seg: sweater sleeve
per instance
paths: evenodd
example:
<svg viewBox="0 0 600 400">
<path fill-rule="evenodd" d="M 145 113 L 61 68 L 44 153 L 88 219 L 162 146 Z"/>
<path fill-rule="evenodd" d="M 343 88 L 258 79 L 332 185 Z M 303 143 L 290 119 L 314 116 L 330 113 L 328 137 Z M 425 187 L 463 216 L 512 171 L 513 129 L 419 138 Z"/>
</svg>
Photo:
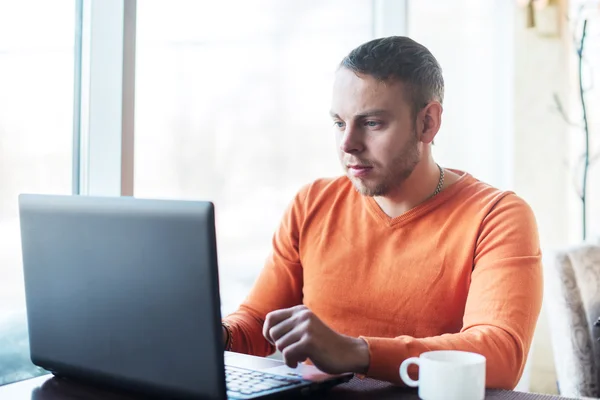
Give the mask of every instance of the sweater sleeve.
<svg viewBox="0 0 600 400">
<path fill-rule="evenodd" d="M 476 246 L 473 269 L 463 321 L 463 327 L 459 333 L 423 338 L 404 336 L 389 338 L 363 337 L 369 346 L 370 364 L 367 375 L 377 379 L 400 383 L 398 368 L 404 359 L 432 350 L 460 350 L 480 353 L 486 357 L 486 387 L 511 389 L 515 387 L 523 371 L 541 307 L 543 284 L 540 247 L 535 219 L 532 211 L 526 203 L 514 194 L 508 194 L 496 203 L 482 223 Z"/>
<path fill-rule="evenodd" d="M 262 335 L 263 325 L 267 314 L 272 311 L 302 304 L 303 273 L 299 253 L 299 234 L 304 212 L 304 203 L 308 189 L 308 185 L 300 191 L 288 207 L 273 238 L 272 251 L 248 296 L 237 311 L 227 316 L 224 320 L 231 329 L 233 337 L 233 344 L 232 351 L 254 355 L 265 356 L 274 352 L 275 348 Z"/>
</svg>

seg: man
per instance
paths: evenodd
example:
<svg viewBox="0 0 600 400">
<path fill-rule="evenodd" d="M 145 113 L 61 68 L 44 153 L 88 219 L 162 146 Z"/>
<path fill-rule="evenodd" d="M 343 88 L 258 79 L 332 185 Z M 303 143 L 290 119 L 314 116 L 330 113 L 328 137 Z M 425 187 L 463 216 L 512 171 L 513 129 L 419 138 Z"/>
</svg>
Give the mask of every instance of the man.
<svg viewBox="0 0 600 400">
<path fill-rule="evenodd" d="M 273 250 L 255 285 L 240 309 L 223 320 L 226 349 L 257 355 L 267 355 L 279 349 L 289 367 L 306 360 L 328 373 L 352 372 L 399 383 L 398 368 L 403 360 L 429 350 L 452 349 L 482 353 L 487 359 L 487 387 L 513 389 L 521 376 L 542 302 L 541 254 L 534 215 L 526 203 L 513 193 L 500 191 L 461 171 L 441 168 L 434 160 L 430 149 L 441 124 L 444 85 L 440 65 L 425 47 L 404 36 L 372 40 L 353 50 L 341 63 L 335 77 L 331 113 L 341 162 L 347 177 L 318 180 L 300 190 L 286 212 L 273 240 Z"/>
</svg>

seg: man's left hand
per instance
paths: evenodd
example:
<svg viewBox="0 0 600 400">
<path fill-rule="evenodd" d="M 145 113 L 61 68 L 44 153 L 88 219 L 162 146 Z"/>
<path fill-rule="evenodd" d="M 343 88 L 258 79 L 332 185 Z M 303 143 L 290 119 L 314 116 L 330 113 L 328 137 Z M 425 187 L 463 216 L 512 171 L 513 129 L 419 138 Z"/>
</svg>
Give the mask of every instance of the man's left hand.
<svg viewBox="0 0 600 400">
<path fill-rule="evenodd" d="M 263 329 L 263 336 L 282 353 L 285 362 L 290 368 L 295 368 L 299 362 L 302 362 L 309 358 L 313 364 L 323 372 L 334 374 L 349 372 L 366 373 L 369 365 L 369 352 L 367 344 L 364 340 L 340 334 L 331 329 L 306 307 L 302 305 L 290 308 L 274 311 L 267 315 Z"/>
</svg>

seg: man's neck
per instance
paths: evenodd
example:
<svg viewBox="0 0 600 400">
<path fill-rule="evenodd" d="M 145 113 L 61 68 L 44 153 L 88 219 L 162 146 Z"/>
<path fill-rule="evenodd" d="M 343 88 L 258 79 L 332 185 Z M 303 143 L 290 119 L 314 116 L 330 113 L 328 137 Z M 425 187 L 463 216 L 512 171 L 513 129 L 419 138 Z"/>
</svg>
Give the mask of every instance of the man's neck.
<svg viewBox="0 0 600 400">
<path fill-rule="evenodd" d="M 404 181 L 402 185 L 392 190 L 388 195 L 373 197 L 383 211 L 391 218 L 398 217 L 413 208 L 430 198 L 436 189 L 440 179 L 440 171 L 437 165 L 432 158 L 428 158 L 419 163 L 415 168 L 410 176 Z"/>
</svg>

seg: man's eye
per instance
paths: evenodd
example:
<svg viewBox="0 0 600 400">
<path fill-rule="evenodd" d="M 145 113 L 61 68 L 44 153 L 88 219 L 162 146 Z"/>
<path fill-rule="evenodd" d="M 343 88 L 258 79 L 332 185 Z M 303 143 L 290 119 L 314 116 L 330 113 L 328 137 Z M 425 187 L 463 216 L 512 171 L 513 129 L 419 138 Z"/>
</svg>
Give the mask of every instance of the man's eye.
<svg viewBox="0 0 600 400">
<path fill-rule="evenodd" d="M 343 128 L 344 127 L 344 123 L 340 121 L 336 121 L 335 120 L 334 125 L 339 128 Z"/>
<path fill-rule="evenodd" d="M 376 127 L 380 125 L 380 123 L 376 121 L 366 121 L 365 125 L 369 127 Z"/>
</svg>

